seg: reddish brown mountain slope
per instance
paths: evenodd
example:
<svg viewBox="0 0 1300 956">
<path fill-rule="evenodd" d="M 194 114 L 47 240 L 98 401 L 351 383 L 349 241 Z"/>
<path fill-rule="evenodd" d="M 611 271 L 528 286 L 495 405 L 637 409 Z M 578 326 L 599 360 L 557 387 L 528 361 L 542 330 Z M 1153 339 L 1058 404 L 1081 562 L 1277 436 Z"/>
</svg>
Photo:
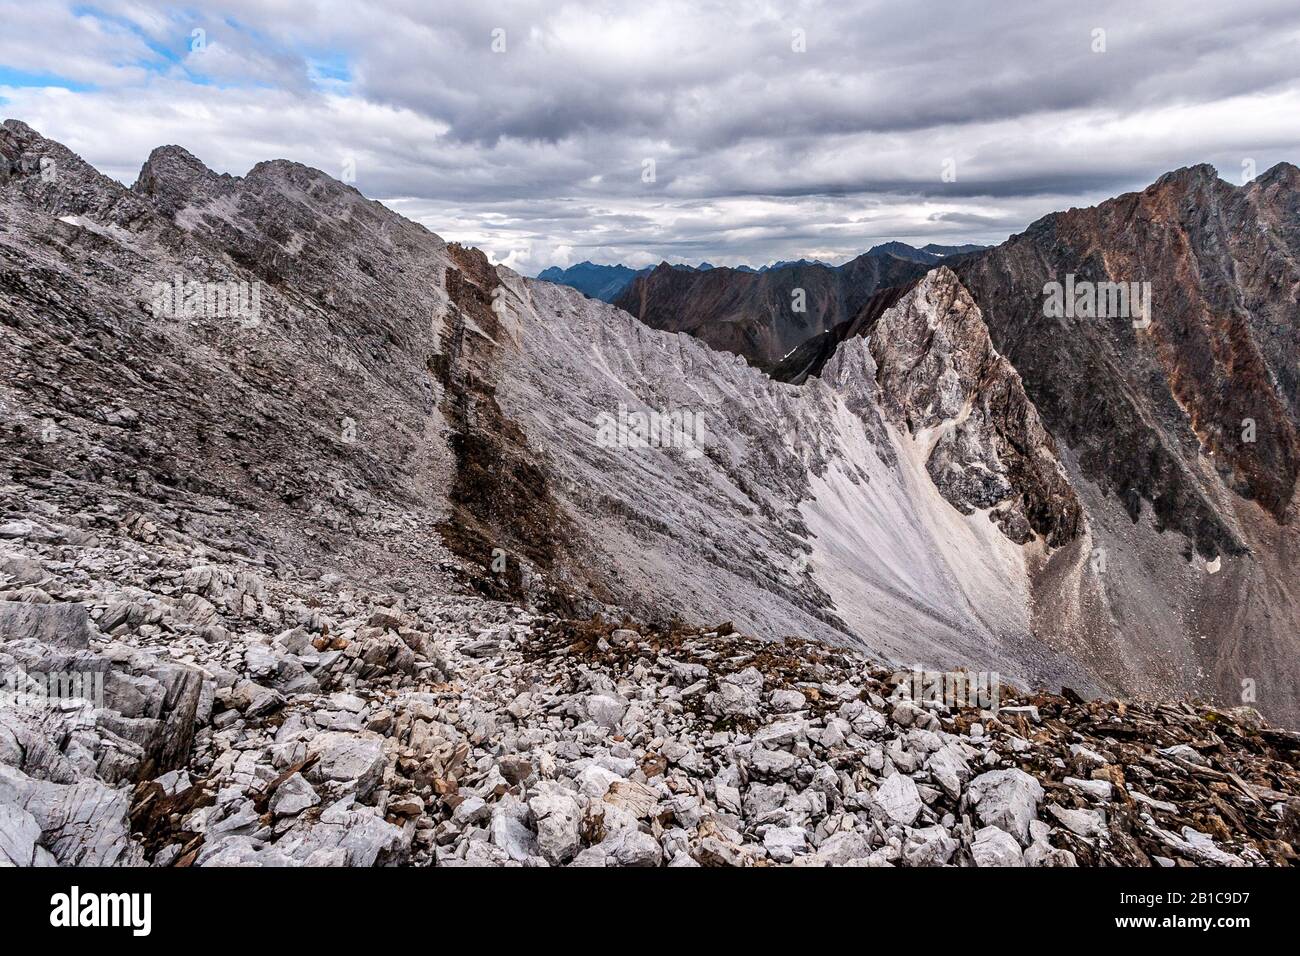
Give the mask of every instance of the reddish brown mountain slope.
<svg viewBox="0 0 1300 956">
<path fill-rule="evenodd" d="M 1300 170 L 1283 163 L 1243 187 L 1224 182 L 1209 165 L 1177 170 L 1141 192 L 1046 217 L 1002 246 L 957 265 L 957 271 L 979 304 L 996 348 L 1014 364 L 1043 421 L 1056 439 L 1089 518 L 1093 569 L 1066 587 L 1061 582 L 1073 575 L 1059 553 L 1046 562 L 1038 579 L 1037 629 L 1067 643 L 1087 640 L 1101 653 L 1109 644 L 1118 673 L 1141 659 L 1145 670 L 1165 663 L 1165 680 L 1207 681 L 1221 699 L 1256 702 L 1295 721 L 1300 670 L 1300 535 L 1295 520 L 1300 418 Z M 1081 281 L 1150 282 L 1152 303 L 1149 328 L 1135 327 L 1132 318 L 1046 318 L 1043 285 L 1064 281 L 1068 273 Z"/>
<path fill-rule="evenodd" d="M 1121 497 L 1134 517 L 1147 501 L 1160 524 L 1188 533 L 1205 556 L 1242 551 L 1241 534 L 1220 514 L 1211 489 L 1219 482 L 1258 504 L 1276 520 L 1285 520 L 1294 492 L 1300 455 L 1296 356 L 1300 353 L 1300 172 L 1283 163 L 1243 188 L 1219 179 L 1211 166 L 1200 166 L 1169 173 L 1143 192 L 1124 195 L 1092 209 L 1077 209 L 1047 217 L 998 248 L 958 266 L 958 272 L 982 308 L 996 346 L 1016 367 L 1055 437 L 1077 450 L 1084 475 Z M 1044 318 L 1042 286 L 1072 273 L 1081 281 L 1151 282 L 1153 305 L 1150 328 L 1141 330 L 1125 319 Z"/>
</svg>

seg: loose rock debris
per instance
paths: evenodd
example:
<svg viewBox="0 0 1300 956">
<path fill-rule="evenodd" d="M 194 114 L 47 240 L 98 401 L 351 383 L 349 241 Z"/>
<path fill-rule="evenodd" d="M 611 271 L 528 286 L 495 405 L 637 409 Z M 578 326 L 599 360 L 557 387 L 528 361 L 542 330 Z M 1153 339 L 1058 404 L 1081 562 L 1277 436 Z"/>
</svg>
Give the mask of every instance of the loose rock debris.
<svg viewBox="0 0 1300 956">
<path fill-rule="evenodd" d="M 901 696 L 892 670 L 842 649 L 807 641 L 761 642 L 723 625 L 710 631 L 609 620 L 567 620 L 472 596 L 380 592 L 209 553 L 200 561 L 181 537 L 133 514 L 65 514 L 49 509 L 0 524 L 0 665 L 5 674 L 98 673 L 101 698 L 12 696 L 0 710 L 0 859 L 13 864 L 153 865 L 863 866 L 1292 865 L 1300 832 L 1299 734 L 1270 727 L 1251 708 L 1215 709 L 1188 702 L 1085 701 L 1073 693 L 1005 695 L 998 712 L 919 705 Z"/>
</svg>

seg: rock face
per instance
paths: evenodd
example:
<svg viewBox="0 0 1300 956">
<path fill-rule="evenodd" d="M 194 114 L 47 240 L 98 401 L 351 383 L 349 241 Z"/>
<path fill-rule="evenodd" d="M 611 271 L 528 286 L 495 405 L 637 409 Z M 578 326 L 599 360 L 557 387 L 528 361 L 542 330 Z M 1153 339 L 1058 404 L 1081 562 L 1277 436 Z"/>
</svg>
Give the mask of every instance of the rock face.
<svg viewBox="0 0 1300 956">
<path fill-rule="evenodd" d="M 10 172 L 0 197 L 0 320 L 5 332 L 0 357 L 6 462 L 20 481 L 54 472 L 72 481 L 115 484 L 166 505 L 203 499 L 226 504 L 185 511 L 195 537 L 236 547 L 246 554 L 335 553 L 350 549 L 378 573 L 400 576 L 407 571 L 446 577 L 438 564 L 450 557 L 435 532 L 454 468 L 427 363 L 436 345 L 427 290 L 442 288 L 444 243 L 320 173 L 287 163 L 262 163 L 243 179 L 216 176 L 176 146 L 154 151 L 133 191 L 101 176 L 65 149 L 12 120 L 0 127 L 0 152 Z M 257 315 L 215 314 L 200 297 L 191 316 L 168 296 L 159 312 L 157 286 L 170 289 L 178 278 L 185 283 L 240 283 L 259 294 Z M 424 533 L 400 539 L 389 532 L 412 521 L 424 521 Z M 257 509 L 264 521 L 226 521 L 231 509 Z"/>
<path fill-rule="evenodd" d="M 1075 602 L 1085 611 L 1043 616 L 1040 631 L 1070 627 L 1087 634 L 1095 620 L 1123 620 L 1132 645 L 1207 677 L 1204 689 L 1232 700 L 1265 700 L 1279 719 L 1300 720 L 1295 687 L 1300 677 L 1295 635 L 1300 634 L 1300 580 L 1293 572 L 1300 536 L 1295 518 L 1300 446 L 1300 170 L 1283 162 L 1241 187 L 1221 180 L 1210 165 L 1170 172 L 1143 192 L 1127 194 L 1097 206 L 1049 215 L 997 248 L 964 260 L 955 269 L 981 310 L 994 345 L 1018 370 L 1027 393 L 1058 446 L 1090 519 L 1092 548 L 1109 566 L 1096 587 L 1077 590 Z M 1089 283 L 1149 283 L 1151 315 L 1099 317 L 1087 308 Z M 1045 287 L 1070 281 L 1077 290 L 1074 310 L 1049 316 Z M 1140 574 L 1153 584 L 1138 598 L 1114 586 L 1116 574 Z M 1189 647 L 1178 634 L 1206 635 Z"/>
<path fill-rule="evenodd" d="M 856 337 L 866 336 L 874 327 L 885 311 L 891 308 L 920 281 L 919 277 L 912 281 L 876 291 L 851 319 L 807 340 L 790 352 L 769 369 L 769 373 L 775 380 L 800 385 L 812 377 L 820 376 L 822 369 L 834 357 L 843 342 Z"/>
<path fill-rule="evenodd" d="M 636 276 L 613 302 L 653 328 L 691 334 L 714 348 L 738 354 L 757 365 L 771 366 L 809 339 L 852 319 L 878 289 L 905 284 L 921 275 L 940 258 L 899 244 L 902 249 L 878 248 L 836 268 L 818 263 L 800 263 L 756 273 L 720 267 L 701 272 L 677 269 L 665 263 L 648 273 Z"/>
<path fill-rule="evenodd" d="M 868 339 L 877 368 L 877 378 L 886 415 L 930 446 L 926 467 L 938 490 L 962 514 L 984 509 L 1011 540 L 1024 544 L 1040 533 L 1052 547 L 1067 543 L 1083 533 L 1081 507 L 1057 457 L 1054 443 L 1043 427 L 1014 369 L 993 347 L 978 307 L 947 266 L 926 275 L 874 324 Z"/>
<path fill-rule="evenodd" d="M 1213 477 L 1280 520 L 1293 502 L 1299 460 L 1300 373 L 1294 360 L 1300 345 L 1295 284 L 1300 274 L 1300 169 L 1280 163 L 1244 187 L 1229 185 L 1208 164 L 1168 174 L 1143 192 L 1124 195 L 1094 208 L 1050 215 L 995 250 L 967 260 L 957 268 L 985 314 L 995 343 L 1021 372 L 1031 395 L 1055 433 L 1077 451 L 1083 474 L 1120 498 L 1135 519 L 1144 500 L 1160 525 L 1188 533 L 1204 556 L 1242 553 L 1241 533 L 1214 503 L 1207 478 Z M 1043 286 L 1071 275 L 1081 282 L 1149 282 L 1152 290 L 1150 326 L 1135 327 L 1131 317 L 1045 317 Z M 1253 438 L 1242 421 L 1254 420 Z"/>
<path fill-rule="evenodd" d="M 996 249 L 960 258 L 953 267 L 976 305 L 993 347 L 1013 369 L 1032 411 L 1002 438 L 1034 468 L 1020 480 L 1055 518 L 1030 523 L 1062 546 L 1032 569 L 1033 631 L 1054 648 L 1072 647 L 1092 661 L 1092 667 L 1148 694 L 1173 685 L 1237 702 L 1260 703 L 1281 721 L 1300 721 L 1296 635 L 1300 630 L 1300 600 L 1291 566 L 1300 544 L 1295 516 L 1296 354 L 1300 310 L 1295 296 L 1297 172 L 1283 163 L 1244 187 L 1233 187 L 1203 166 L 1170 174 L 1143 192 L 1046 218 Z M 880 292 L 853 320 L 806 342 L 773 369 L 773 377 L 798 384 L 816 377 L 848 339 L 867 336 L 879 361 L 882 336 L 871 337 L 909 289 Z M 951 445 L 928 451 L 930 468 L 948 500 L 963 509 L 1003 494 L 997 467 L 986 473 L 987 455 L 950 431 Z M 908 365 L 881 390 L 897 421 L 905 390 L 922 400 L 940 396 L 946 386 L 929 374 L 943 363 L 912 373 Z M 1097 282 L 1150 284 L 1151 316 L 1098 316 L 1118 290 L 1095 297 Z M 1075 289 L 1070 312 L 1048 315 L 1051 284 Z M 978 424 L 1021 402 L 971 403 Z M 1057 467 L 1038 453 L 1052 446 L 1071 490 L 1062 490 Z M 934 409 L 913 401 L 908 412 L 927 420 Z M 1024 528 L 1016 515 L 1004 527 Z"/>
</svg>

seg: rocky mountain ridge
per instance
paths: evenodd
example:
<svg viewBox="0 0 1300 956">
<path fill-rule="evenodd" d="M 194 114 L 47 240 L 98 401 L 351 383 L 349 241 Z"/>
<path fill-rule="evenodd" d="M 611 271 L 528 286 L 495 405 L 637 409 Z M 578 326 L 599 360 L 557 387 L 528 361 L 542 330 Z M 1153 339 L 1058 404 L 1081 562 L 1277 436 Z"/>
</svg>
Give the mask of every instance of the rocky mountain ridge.
<svg viewBox="0 0 1300 956">
<path fill-rule="evenodd" d="M 567 267 L 551 266 L 537 274 L 538 279 L 570 286 L 593 298 L 613 303 L 635 279 L 650 273 L 657 267 L 632 268 L 619 264 L 599 264 L 586 261 Z M 928 244 L 920 249 L 901 242 L 889 242 L 871 248 L 865 256 L 890 256 L 935 265 L 944 260 L 958 261 L 964 256 L 987 248 L 972 244 L 954 245 Z M 831 269 L 837 268 L 819 260 L 800 259 L 795 261 L 777 261 L 757 268 L 747 265 L 717 267 L 705 261 L 697 265 L 661 263 L 681 272 L 705 272 L 720 268 L 739 274 L 754 275 L 803 266 L 819 266 Z"/>
<path fill-rule="evenodd" d="M 1126 566 L 1153 581 L 1152 594 L 1167 592 L 1181 570 L 1177 554 L 1212 573 L 1199 596 L 1163 604 L 1158 613 L 1125 613 L 1126 627 L 1135 640 L 1164 642 L 1165 621 L 1172 615 L 1216 650 L 1202 659 L 1220 687 L 1295 686 L 1300 610 L 1295 560 L 1300 554 L 1296 491 L 1300 389 L 1300 170 L 1283 162 L 1242 186 L 1226 182 L 1208 165 L 1171 172 L 1143 191 L 1046 217 L 997 248 L 962 261 L 954 268 L 983 313 L 993 343 L 1018 371 L 1027 394 L 1056 441 L 1087 511 L 1114 517 L 1093 523 L 1096 542 L 1110 561 L 1127 552 Z M 1148 283 L 1151 300 L 1150 316 L 1046 317 L 1043 294 L 1049 282 L 1065 282 L 1069 275 L 1078 283 Z"/>
<path fill-rule="evenodd" d="M 240 177 L 216 176 L 178 146 L 156 150 L 128 190 L 21 123 L 0 126 L 0 454 L 0 656 L 30 682 L 0 716 L 0 848 L 14 863 L 290 864 L 717 864 L 1278 863 L 1292 859 L 1295 738 L 1236 708 L 1084 701 L 1113 689 L 1168 698 L 1220 689 L 1185 665 L 1205 651 L 1179 620 L 1139 646 L 1103 615 L 1076 629 L 1079 600 L 1099 588 L 1122 613 L 1150 601 L 1146 576 L 1101 578 L 1089 560 L 1100 535 L 1117 535 L 1064 445 L 1051 443 L 1027 390 L 953 271 L 933 271 L 878 314 L 875 337 L 847 336 L 803 386 L 780 382 L 688 335 L 664 333 L 565 287 L 525 279 L 406 221 L 318 171 L 278 160 Z M 886 677 L 910 666 L 1002 674 L 1003 685 L 1073 687 L 1069 694 L 1023 698 L 1006 686 L 1001 717 L 898 701 Z M 181 283 L 257 285 L 258 310 L 214 313 L 203 296 L 159 311 L 155 288 Z M 103 674 L 88 693 L 40 700 L 37 674 Z M 628 416 L 675 412 L 679 426 L 630 443 Z M 1168 599 L 1205 587 L 1202 567 L 1189 565 Z M 1288 693 L 1262 681 L 1266 710 Z M 701 428 L 680 428 L 685 410 L 701 413 Z"/>
<path fill-rule="evenodd" d="M 764 368 L 777 362 L 808 339 L 851 319 L 877 290 L 910 282 L 942 259 L 897 243 L 904 253 L 886 246 L 874 249 L 838 267 L 804 261 L 754 274 L 719 267 L 705 272 L 682 272 L 664 264 L 630 282 L 613 302 L 655 329 L 689 333 L 717 349 L 735 353 Z"/>
</svg>

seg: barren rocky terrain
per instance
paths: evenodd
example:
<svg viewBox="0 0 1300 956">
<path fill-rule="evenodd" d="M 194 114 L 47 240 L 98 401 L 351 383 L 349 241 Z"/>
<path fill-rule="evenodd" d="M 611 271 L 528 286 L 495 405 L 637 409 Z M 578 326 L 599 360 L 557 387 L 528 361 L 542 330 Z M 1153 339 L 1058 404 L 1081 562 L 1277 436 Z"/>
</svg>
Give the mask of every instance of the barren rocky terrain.
<svg viewBox="0 0 1300 956">
<path fill-rule="evenodd" d="M 708 632 L 559 618 L 476 597 L 410 591 L 397 594 L 238 560 L 107 502 L 73 512 L 57 499 L 9 485 L 0 489 L 4 510 L 32 515 L 1 524 L 0 659 L 7 674 L 97 673 L 101 698 L 49 700 L 20 685 L 0 712 L 0 860 L 15 865 L 288 866 L 440 865 L 712 866 L 831 865 L 899 866 L 1257 865 L 1294 863 L 1300 828 L 1299 734 L 1268 728 L 1252 709 L 1082 700 L 1072 693 L 1005 696 L 998 711 L 918 705 L 900 694 L 898 676 L 856 654 L 808 641 L 765 642 L 740 636 L 728 624 Z"/>
<path fill-rule="evenodd" d="M 1175 616 L 1137 641 L 1124 612 L 1160 598 L 1182 611 L 1214 604 L 1204 555 L 1181 556 L 1179 530 L 1136 523 L 1089 479 L 1073 443 L 1060 441 L 960 270 L 934 269 L 841 341 L 801 384 L 779 381 L 690 335 L 660 331 L 571 289 L 525 279 L 431 233 L 314 169 L 275 160 L 238 177 L 215 174 L 179 146 L 157 149 L 128 189 L 19 122 L 0 126 L 0 667 L 7 679 L 0 715 L 0 859 L 20 865 L 1108 865 L 1291 864 L 1300 813 L 1296 733 L 1269 725 L 1289 718 L 1296 687 L 1284 663 L 1262 670 L 1281 639 L 1252 645 L 1255 624 L 1213 635 L 1214 654 L 1235 640 L 1234 666 L 1260 679 L 1262 715 L 1202 662 L 1206 619 Z M 897 684 L 914 667 L 997 677 L 998 707 L 910 700 Z M 255 313 L 159 312 L 157 285 L 179 281 L 255 286 Z M 599 439 L 601 415 L 697 410 L 703 430 L 641 446 Z M 1295 583 L 1262 563 L 1286 558 L 1282 546 L 1254 560 L 1281 635 Z M 1110 571 L 1090 560 L 1098 546 L 1112 548 Z"/>
</svg>

